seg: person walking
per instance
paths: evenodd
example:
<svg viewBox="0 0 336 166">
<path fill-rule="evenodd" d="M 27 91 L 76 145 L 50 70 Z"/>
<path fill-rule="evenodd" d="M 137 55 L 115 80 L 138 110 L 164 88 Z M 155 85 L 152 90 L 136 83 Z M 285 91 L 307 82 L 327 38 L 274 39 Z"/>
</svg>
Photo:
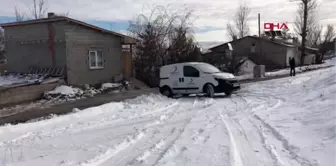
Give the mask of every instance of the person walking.
<svg viewBox="0 0 336 166">
<path fill-rule="evenodd" d="M 294 57 L 291 57 L 289 62 L 290 66 L 290 76 L 295 76 L 295 61 Z"/>
</svg>

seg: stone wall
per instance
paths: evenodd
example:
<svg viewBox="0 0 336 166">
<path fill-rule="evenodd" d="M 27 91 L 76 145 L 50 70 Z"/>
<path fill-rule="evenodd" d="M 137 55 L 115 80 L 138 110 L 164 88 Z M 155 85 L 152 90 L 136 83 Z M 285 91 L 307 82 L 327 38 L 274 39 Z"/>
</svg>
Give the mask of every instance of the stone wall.
<svg viewBox="0 0 336 166">
<path fill-rule="evenodd" d="M 57 87 L 60 83 L 52 83 L 50 84 L 28 85 L 29 86 L 14 87 L 2 89 L 0 89 L 0 108 L 12 105 L 36 100 L 40 99 L 45 91 L 49 91 L 52 90 Z"/>
</svg>

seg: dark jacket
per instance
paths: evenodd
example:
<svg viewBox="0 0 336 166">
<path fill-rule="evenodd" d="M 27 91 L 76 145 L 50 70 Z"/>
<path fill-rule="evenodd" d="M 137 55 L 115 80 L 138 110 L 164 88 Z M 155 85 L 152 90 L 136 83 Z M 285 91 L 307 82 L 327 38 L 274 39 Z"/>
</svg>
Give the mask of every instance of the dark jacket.
<svg viewBox="0 0 336 166">
<path fill-rule="evenodd" d="M 295 66 L 295 59 L 293 58 L 291 58 L 289 62 L 291 68 L 294 68 Z"/>
</svg>

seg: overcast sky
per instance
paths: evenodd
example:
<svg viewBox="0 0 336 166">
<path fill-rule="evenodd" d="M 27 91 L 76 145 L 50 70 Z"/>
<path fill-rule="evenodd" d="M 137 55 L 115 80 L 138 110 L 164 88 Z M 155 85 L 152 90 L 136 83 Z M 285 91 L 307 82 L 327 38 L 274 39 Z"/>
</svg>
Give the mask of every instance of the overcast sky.
<svg viewBox="0 0 336 166">
<path fill-rule="evenodd" d="M 294 20 L 297 6 L 295 2 L 291 2 L 292 0 L 211 0 L 46 0 L 49 12 L 63 13 L 68 12 L 70 17 L 94 24 L 104 28 L 121 32 L 125 32 L 128 25 L 128 20 L 134 19 L 136 15 L 142 13 L 148 13 L 154 6 L 159 5 L 169 6 L 172 9 L 185 9 L 192 10 L 195 18 L 194 26 L 195 28 L 195 36 L 198 41 L 228 41 L 226 30 L 226 26 L 227 22 L 232 20 L 235 11 L 238 5 L 243 2 L 247 3 L 251 7 L 250 22 L 251 35 L 257 34 L 257 14 L 261 13 L 261 23 L 268 22 L 287 22 L 291 30 L 294 28 L 290 25 Z M 0 5 L 0 22 L 9 22 L 14 20 L 14 8 L 15 6 L 22 11 L 29 13 L 28 9 L 31 4 L 32 0 L 1 0 Z M 335 11 L 336 5 L 336 0 L 318 0 L 319 4 L 319 9 L 318 16 L 322 25 L 332 24 L 336 26 L 336 15 Z"/>
</svg>

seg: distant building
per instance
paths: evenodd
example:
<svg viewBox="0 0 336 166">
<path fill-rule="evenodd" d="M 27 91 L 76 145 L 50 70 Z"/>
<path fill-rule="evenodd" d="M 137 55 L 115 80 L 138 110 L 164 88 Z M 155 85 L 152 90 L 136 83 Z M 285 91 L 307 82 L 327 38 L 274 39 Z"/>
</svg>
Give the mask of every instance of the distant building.
<svg viewBox="0 0 336 166">
<path fill-rule="evenodd" d="M 44 73 L 64 76 L 69 84 L 81 85 L 88 84 L 95 84 L 103 82 L 109 82 L 124 76 L 132 76 L 130 52 L 122 52 L 122 45 L 135 44 L 135 39 L 121 34 L 103 29 L 83 22 L 66 17 L 57 16 L 52 13 L 48 13 L 48 18 L 26 21 L 1 24 L 0 25 L 5 31 L 5 47 L 8 72 L 25 73 L 29 71 L 40 73 Z"/>
<path fill-rule="evenodd" d="M 253 64 L 256 65 L 265 65 L 266 70 L 270 70 L 288 67 L 289 65 L 289 58 L 294 57 L 298 66 L 300 63 L 300 58 L 301 54 L 299 54 L 299 50 L 297 44 L 293 43 L 286 43 L 281 41 L 281 40 L 265 38 L 261 38 L 254 36 L 247 36 L 242 38 L 229 42 L 210 48 L 210 52 L 206 54 L 207 58 L 224 59 L 232 59 L 233 57 L 226 57 L 227 43 L 231 43 L 233 50 L 232 55 L 239 62 L 245 59 L 245 65 L 249 66 Z M 313 59 L 310 54 L 313 53 L 315 54 L 315 49 L 311 48 L 306 51 L 309 52 L 309 58 Z M 306 62 L 311 64 L 316 62 L 309 60 Z M 248 67 L 243 69 L 248 71 L 252 68 Z"/>
<path fill-rule="evenodd" d="M 261 38 L 253 36 L 247 36 L 230 42 L 233 47 L 233 55 L 236 56 L 235 58 L 241 59 L 246 57 L 251 58 L 259 65 L 265 65 L 267 69 L 272 69 L 283 68 L 289 65 L 288 62 L 289 57 L 294 57 L 299 60 L 297 56 L 297 46 L 290 44 L 286 44 L 270 40 L 270 39 Z M 214 53 L 220 53 L 225 51 L 226 43 L 209 49 Z"/>
<path fill-rule="evenodd" d="M 305 55 L 304 64 L 305 65 L 315 64 L 317 55 L 319 54 L 319 49 L 316 48 L 306 47 L 305 51 Z M 300 45 L 298 48 L 298 54 L 301 56 L 302 47 Z"/>
<path fill-rule="evenodd" d="M 237 74 L 239 75 L 248 74 L 253 74 L 254 70 L 253 72 L 255 66 L 258 65 L 254 62 L 253 61 L 253 60 L 249 58 L 244 58 L 237 64 L 238 72 Z"/>
</svg>

